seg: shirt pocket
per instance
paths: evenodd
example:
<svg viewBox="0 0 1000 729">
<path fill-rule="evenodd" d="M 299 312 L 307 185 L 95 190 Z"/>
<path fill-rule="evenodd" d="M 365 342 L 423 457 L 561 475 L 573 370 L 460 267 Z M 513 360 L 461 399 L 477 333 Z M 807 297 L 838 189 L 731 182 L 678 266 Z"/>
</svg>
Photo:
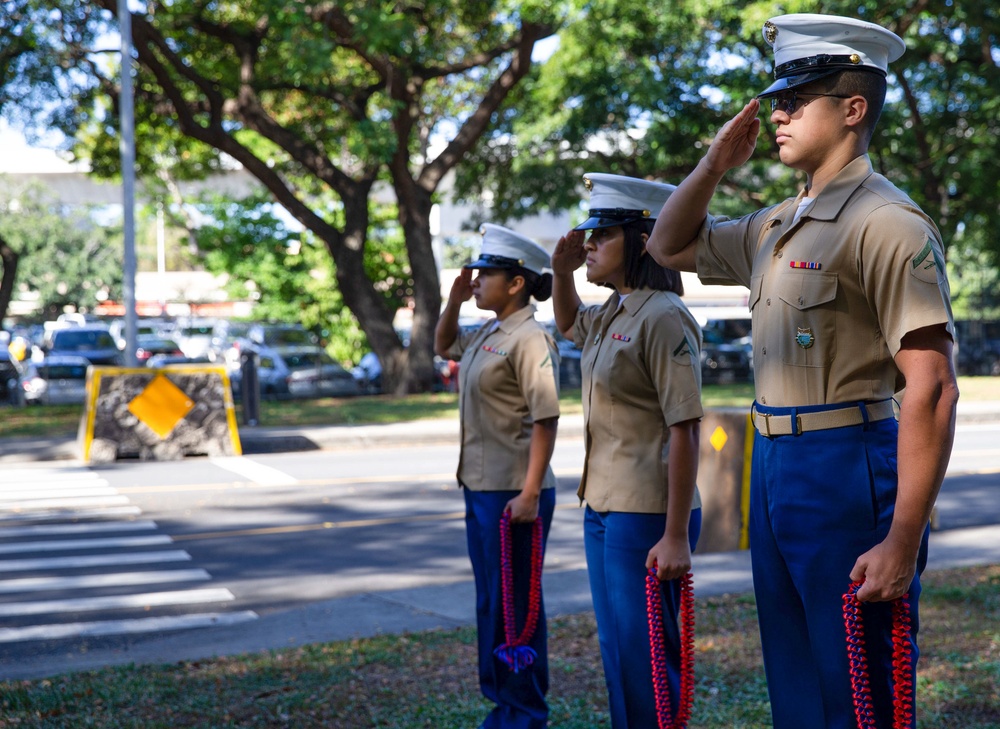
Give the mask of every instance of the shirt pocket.
<svg viewBox="0 0 1000 729">
<path fill-rule="evenodd" d="M 837 350 L 837 315 L 835 303 L 838 289 L 838 281 L 836 273 L 821 273 L 813 271 L 787 272 L 781 276 L 777 289 L 778 297 L 783 303 L 782 319 L 788 343 L 781 347 L 784 364 L 807 367 L 822 367 L 832 362 Z"/>
</svg>

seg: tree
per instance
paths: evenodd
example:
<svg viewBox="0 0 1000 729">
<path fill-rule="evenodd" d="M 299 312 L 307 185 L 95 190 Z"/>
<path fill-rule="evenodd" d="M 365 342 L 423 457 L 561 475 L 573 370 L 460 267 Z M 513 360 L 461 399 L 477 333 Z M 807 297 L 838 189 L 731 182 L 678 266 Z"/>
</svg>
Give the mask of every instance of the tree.
<svg viewBox="0 0 1000 729">
<path fill-rule="evenodd" d="M 581 176 L 586 171 L 611 172 L 678 182 L 692 169 L 721 125 L 753 95 L 771 83 L 772 53 L 760 35 L 765 19 L 786 12 L 815 12 L 815 3 L 805 1 L 733 3 L 710 0 L 699 2 L 649 3 L 632 0 L 578 0 L 572 20 L 560 34 L 560 47 L 518 92 L 517 105 L 508 108 L 495 132 L 484 136 L 459 172 L 459 191 L 469 199 L 478 200 L 484 190 L 497 190 L 494 217 L 513 217 L 546 208 L 563 209 L 582 197 Z M 908 51 L 891 68 L 890 95 L 870 151 L 874 166 L 910 194 L 938 223 L 947 244 L 985 255 L 963 255 L 958 263 L 987 260 L 994 268 L 1000 265 L 1000 205 L 1000 13 L 994 3 L 839 1 L 825 3 L 822 11 L 865 18 L 896 31 L 907 41 Z M 739 215 L 798 191 L 803 178 L 780 166 L 766 119 L 753 160 L 727 177 L 713 203 L 714 212 Z M 953 277 L 979 278 L 978 263 L 969 271 L 953 269 Z"/>
<path fill-rule="evenodd" d="M 148 1 L 144 12 L 132 14 L 132 31 L 139 68 L 135 86 L 136 111 L 143 133 L 137 152 L 139 173 L 156 174 L 156 151 L 181 138 L 187 148 L 205 147 L 234 160 L 256 177 L 278 202 L 324 245 L 334 261 L 338 288 L 384 364 L 386 379 L 400 390 L 425 388 L 432 383 L 432 336 L 440 306 L 439 282 L 431 247 L 430 216 L 434 196 L 444 177 L 488 128 L 501 103 L 529 71 L 534 43 L 552 33 L 557 19 L 549 3 L 502 0 L 423 0 L 416 2 L 353 0 L 302 2 L 287 0 L 206 3 L 196 0 Z M 76 150 L 91 157 L 96 169 L 113 169 L 117 119 L 112 112 L 120 91 L 115 68 L 95 53 L 94 38 L 110 21 L 118 0 L 10 0 L 26 16 L 48 21 L 48 61 L 75 71 L 60 78 L 72 88 L 72 106 L 62 106 L 54 117 L 71 135 L 89 122 L 97 121 L 100 131 Z M 379 179 L 391 184 L 414 283 L 412 345 L 406 350 L 392 326 L 393 314 L 365 266 L 371 220 L 369 203 Z"/>
<path fill-rule="evenodd" d="M 262 192 L 241 201 L 213 195 L 197 205 L 206 221 L 194 231 L 198 247 L 204 255 L 203 263 L 210 272 L 228 274 L 228 292 L 235 298 L 245 298 L 249 290 L 256 299 L 256 314 L 263 319 L 299 322 L 319 335 L 332 356 L 342 362 L 355 360 L 368 346 L 366 338 L 335 284 L 335 267 L 321 242 L 307 230 L 299 233 L 289 229 L 278 216 L 268 195 Z M 394 206 L 376 205 L 373 211 L 373 227 L 369 237 L 376 244 L 367 246 L 365 268 L 369 279 L 378 283 L 387 309 L 395 311 L 412 295 L 412 280 L 405 262 L 405 246 L 397 225 L 393 224 Z"/>
<path fill-rule="evenodd" d="M 86 210 L 64 210 L 38 183 L 27 187 L 4 186 L 0 193 L 0 251 L 4 267 L 0 298 L 3 317 L 16 286 L 22 292 L 36 296 L 44 318 L 54 319 L 67 308 L 87 313 L 101 300 L 121 296 L 122 258 L 121 231 L 115 227 L 97 225 Z"/>
</svg>

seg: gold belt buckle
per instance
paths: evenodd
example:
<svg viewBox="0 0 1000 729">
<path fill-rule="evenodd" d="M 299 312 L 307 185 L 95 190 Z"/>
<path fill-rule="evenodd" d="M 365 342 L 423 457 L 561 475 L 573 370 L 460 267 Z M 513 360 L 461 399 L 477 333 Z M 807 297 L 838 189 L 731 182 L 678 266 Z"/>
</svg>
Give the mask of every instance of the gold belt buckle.
<svg viewBox="0 0 1000 729">
<path fill-rule="evenodd" d="M 769 423 L 771 415 L 770 413 L 764 413 L 765 431 L 766 431 L 765 435 L 768 437 L 771 437 L 771 432 Z"/>
</svg>

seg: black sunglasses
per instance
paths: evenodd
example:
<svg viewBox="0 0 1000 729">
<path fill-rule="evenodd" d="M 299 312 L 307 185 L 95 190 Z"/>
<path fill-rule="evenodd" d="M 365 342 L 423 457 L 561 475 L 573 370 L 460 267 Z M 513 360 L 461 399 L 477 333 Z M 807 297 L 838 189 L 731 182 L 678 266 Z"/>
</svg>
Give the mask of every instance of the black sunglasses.
<svg viewBox="0 0 1000 729">
<path fill-rule="evenodd" d="M 772 113 L 780 109 L 790 116 L 794 114 L 800 104 L 804 106 L 812 100 L 800 101 L 799 96 L 800 92 L 794 90 L 789 91 L 770 97 L 771 109 Z M 825 97 L 839 98 L 843 99 L 852 98 L 851 96 L 834 94 L 806 92 L 801 92 L 802 96 Z"/>
</svg>

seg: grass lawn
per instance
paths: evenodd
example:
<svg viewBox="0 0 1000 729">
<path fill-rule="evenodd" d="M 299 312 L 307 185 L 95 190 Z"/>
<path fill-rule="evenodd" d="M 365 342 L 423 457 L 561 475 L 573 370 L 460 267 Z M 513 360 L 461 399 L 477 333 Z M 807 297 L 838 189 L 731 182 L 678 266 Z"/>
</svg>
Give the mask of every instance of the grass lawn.
<svg viewBox="0 0 1000 729">
<path fill-rule="evenodd" d="M 293 426 L 386 423 L 435 418 L 458 418 L 457 394 L 451 393 L 436 393 L 401 397 L 389 396 L 369 396 L 343 399 L 325 398 L 306 400 L 262 401 L 261 426 Z M 64 436 L 76 434 L 82 413 L 82 406 L 39 406 L 27 408 L 5 408 L 0 423 L 0 437 L 37 436 Z M 747 407 L 753 402 L 753 388 L 750 382 L 726 385 L 706 385 L 703 390 L 703 402 L 706 407 Z M 959 383 L 963 400 L 1000 400 L 1000 377 L 961 377 Z M 561 395 L 563 413 L 570 414 L 582 412 L 579 390 L 567 390 Z M 237 402 L 237 420 L 241 419 L 240 407 Z"/>
<path fill-rule="evenodd" d="M 121 667 L 38 680 L 0 683 L 0 729 L 75 729 L 79 727 L 152 729 L 172 727 L 199 729 L 287 727 L 353 729 L 382 727 L 447 729 L 475 726 L 486 714 L 489 705 L 480 697 L 475 676 L 475 633 L 472 627 L 324 644 L 238 657 L 146 667 Z M 921 608 L 921 654 L 918 670 L 917 714 L 921 726 L 937 729 L 1000 729 L 1000 565 L 926 573 Z M 757 729 L 769 726 L 768 701 L 759 652 L 753 595 L 732 595 L 698 599 L 696 578 L 696 687 L 691 729 Z M 554 729 L 599 729 L 610 727 L 593 614 L 564 616 L 550 621 L 550 726 Z"/>
</svg>

